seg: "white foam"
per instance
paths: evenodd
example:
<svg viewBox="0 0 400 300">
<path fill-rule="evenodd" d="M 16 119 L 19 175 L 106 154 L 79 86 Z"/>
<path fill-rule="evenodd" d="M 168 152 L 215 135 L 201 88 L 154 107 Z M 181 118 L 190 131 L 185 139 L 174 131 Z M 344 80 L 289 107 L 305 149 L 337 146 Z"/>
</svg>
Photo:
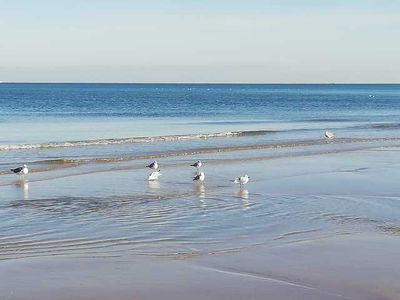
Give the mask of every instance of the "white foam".
<svg viewBox="0 0 400 300">
<path fill-rule="evenodd" d="M 53 142 L 47 143 L 22 144 L 0 145 L 0 151 L 24 150 L 56 148 L 79 147 L 113 145 L 119 144 L 140 143 L 164 142 L 163 141 L 169 142 L 185 140 L 190 140 L 214 138 L 232 137 L 237 136 L 265 133 L 268 131 L 230 131 L 227 132 L 204 134 L 173 135 L 148 137 L 133 137 L 125 138 L 107 139 L 103 139 L 80 141 Z"/>
</svg>

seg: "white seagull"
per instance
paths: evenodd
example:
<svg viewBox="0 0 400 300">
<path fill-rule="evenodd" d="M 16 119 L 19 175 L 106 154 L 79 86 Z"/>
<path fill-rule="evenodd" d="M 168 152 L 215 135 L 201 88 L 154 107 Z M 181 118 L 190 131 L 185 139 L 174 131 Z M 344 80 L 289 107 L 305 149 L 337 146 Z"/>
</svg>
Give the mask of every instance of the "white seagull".
<svg viewBox="0 0 400 300">
<path fill-rule="evenodd" d="M 26 164 L 23 164 L 25 165 L 15 168 L 11 169 L 11 173 L 12 172 L 15 174 L 23 177 L 23 176 L 28 174 L 29 172 L 29 170 Z"/>
<path fill-rule="evenodd" d="M 202 162 L 199 160 L 193 164 L 191 164 L 192 167 L 199 168 L 202 166 Z"/>
<path fill-rule="evenodd" d="M 153 172 L 149 175 L 148 179 L 149 181 L 153 181 L 158 180 L 159 176 L 163 175 L 161 174 L 161 170 L 158 170 Z"/>
<path fill-rule="evenodd" d="M 147 167 L 151 169 L 156 170 L 158 169 L 158 165 L 159 166 L 157 161 L 155 161 L 150 164 L 145 167 Z"/>
<path fill-rule="evenodd" d="M 327 139 L 331 139 L 334 138 L 335 134 L 333 132 L 329 131 L 325 131 L 325 136 Z"/>
<path fill-rule="evenodd" d="M 247 174 L 246 175 L 239 177 L 234 180 L 234 183 L 240 184 L 240 186 L 242 186 L 248 183 L 250 178 Z"/>
<path fill-rule="evenodd" d="M 203 182 L 205 178 L 205 176 L 204 172 L 200 172 L 200 173 L 196 175 L 193 179 L 193 181 L 196 181 Z"/>
</svg>

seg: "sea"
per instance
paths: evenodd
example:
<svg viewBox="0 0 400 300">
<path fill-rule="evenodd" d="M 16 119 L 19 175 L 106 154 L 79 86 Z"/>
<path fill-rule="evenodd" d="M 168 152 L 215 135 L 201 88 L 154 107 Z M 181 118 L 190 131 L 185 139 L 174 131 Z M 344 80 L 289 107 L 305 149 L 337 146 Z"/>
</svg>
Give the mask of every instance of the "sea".
<svg viewBox="0 0 400 300">
<path fill-rule="evenodd" d="M 400 215 L 398 203 L 388 196 L 386 206 L 377 210 L 373 204 L 369 209 L 363 206 L 365 198 L 353 195 L 351 208 L 345 209 L 351 193 L 331 201 L 324 191 L 307 196 L 293 189 L 276 185 L 272 194 L 263 180 L 294 175 L 295 166 L 284 158 L 309 157 L 370 149 L 395 148 L 400 145 L 400 85 L 396 84 L 114 84 L 68 83 L 0 83 L 0 259 L 53 255 L 121 255 L 126 254 L 171 255 L 232 249 L 309 233 L 349 232 L 348 228 L 339 231 L 340 224 L 353 224 L 360 220 L 372 220 L 382 226 L 397 224 Z M 202 159 L 206 170 L 205 186 L 193 186 L 190 163 Z M 236 191 L 231 180 L 245 172 L 251 172 L 254 189 Z M 158 183 L 148 183 L 146 165 L 154 160 L 159 161 L 163 175 Z M 30 174 L 22 180 L 10 173 L 10 169 L 22 164 L 29 165 Z M 351 160 L 342 159 L 322 168 L 340 166 L 346 171 L 345 161 L 352 165 Z M 335 138 L 327 141 L 323 135 L 326 130 L 334 132 Z M 318 158 L 315 163 L 303 162 L 313 171 L 318 165 Z M 299 170 L 308 171 L 304 164 Z"/>
</svg>

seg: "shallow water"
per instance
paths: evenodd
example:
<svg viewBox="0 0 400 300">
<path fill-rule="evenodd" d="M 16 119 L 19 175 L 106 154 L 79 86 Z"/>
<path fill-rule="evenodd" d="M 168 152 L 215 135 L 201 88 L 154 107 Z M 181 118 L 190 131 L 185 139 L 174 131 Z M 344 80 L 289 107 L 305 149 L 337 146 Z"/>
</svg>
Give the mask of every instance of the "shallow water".
<svg viewBox="0 0 400 300">
<path fill-rule="evenodd" d="M 384 233 L 384 228 L 400 226 L 399 169 L 392 159 L 400 156 L 396 147 L 371 164 L 370 159 L 381 153 L 374 149 L 348 152 L 269 159 L 262 159 L 263 150 L 234 153 L 235 161 L 218 160 L 217 154 L 212 161 L 205 161 L 206 182 L 202 184 L 191 183 L 193 171 L 188 166 L 190 158 L 178 158 L 164 163 L 160 182 L 147 182 L 146 177 L 147 172 L 143 167 L 124 170 L 106 170 L 77 175 L 28 180 L 0 187 L 5 198 L 0 203 L 1 233 L 0 259 L 7 259 L 56 255 L 92 256 L 151 255 L 172 257 L 204 255 L 208 253 L 222 253 L 236 251 L 262 244 L 272 245 L 333 235 L 350 234 L 369 231 Z M 230 182 L 231 174 L 250 173 L 253 181 L 241 189 Z"/>
</svg>

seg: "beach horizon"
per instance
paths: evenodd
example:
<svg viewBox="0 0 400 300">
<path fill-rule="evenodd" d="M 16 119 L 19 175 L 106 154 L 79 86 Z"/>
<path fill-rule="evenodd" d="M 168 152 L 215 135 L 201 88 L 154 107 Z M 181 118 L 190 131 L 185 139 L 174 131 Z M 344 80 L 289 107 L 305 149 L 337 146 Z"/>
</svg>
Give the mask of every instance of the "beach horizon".
<svg viewBox="0 0 400 300">
<path fill-rule="evenodd" d="M 383 0 L 313 1 L 277 1 L 273 0 L 231 1 L 222 0 L 188 1 L 177 0 L 125 1 L 40 0 L 36 1 L 0 1 L 0 300 L 298 300 L 400 300 L 400 69 L 400 42 L 394 37 L 400 35 L 400 1 Z"/>
</svg>

